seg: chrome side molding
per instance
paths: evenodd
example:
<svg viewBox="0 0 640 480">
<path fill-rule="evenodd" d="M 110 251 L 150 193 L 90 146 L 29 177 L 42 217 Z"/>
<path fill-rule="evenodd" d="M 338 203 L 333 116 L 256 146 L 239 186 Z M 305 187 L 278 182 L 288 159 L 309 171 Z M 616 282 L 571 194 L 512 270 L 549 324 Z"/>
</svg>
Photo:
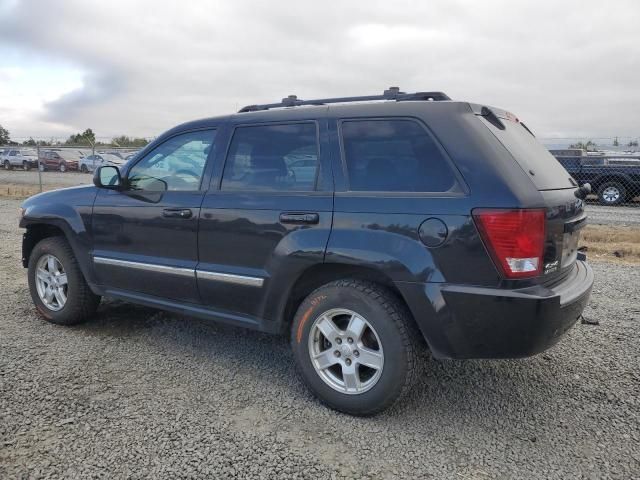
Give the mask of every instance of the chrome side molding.
<svg viewBox="0 0 640 480">
<path fill-rule="evenodd" d="M 94 257 L 94 263 L 131 268 L 139 270 L 173 274 L 183 276 L 194 277 L 195 275 L 194 270 L 192 269 L 162 265 L 116 259 L 104 257 Z"/>
<path fill-rule="evenodd" d="M 95 264 L 109 265 L 159 273 L 165 273 L 207 280 L 219 281 L 229 283 L 247 286 L 262 287 L 264 282 L 264 278 L 202 270 L 197 270 L 186 268 L 132 261 L 104 257 L 94 256 L 93 260 Z"/>
<path fill-rule="evenodd" d="M 203 278 L 203 279 L 219 281 L 241 285 L 258 287 L 262 287 L 264 280 L 263 278 L 233 274 L 224 273 L 200 270 L 196 270 L 196 274 L 197 278 Z"/>
</svg>

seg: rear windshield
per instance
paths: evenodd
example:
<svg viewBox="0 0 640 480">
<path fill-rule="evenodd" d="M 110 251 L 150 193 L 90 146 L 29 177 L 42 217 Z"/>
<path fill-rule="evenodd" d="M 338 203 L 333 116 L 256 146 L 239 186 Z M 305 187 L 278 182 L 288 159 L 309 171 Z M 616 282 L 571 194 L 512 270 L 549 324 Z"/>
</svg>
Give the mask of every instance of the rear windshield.
<svg viewBox="0 0 640 480">
<path fill-rule="evenodd" d="M 521 123 L 508 120 L 501 120 L 506 129 L 500 129 L 488 121 L 484 117 L 480 116 L 483 122 L 493 133 L 511 154 L 521 167 L 529 176 L 538 190 L 548 190 L 570 188 L 576 188 L 571 182 L 570 176 L 564 168 L 549 152 Z"/>
</svg>

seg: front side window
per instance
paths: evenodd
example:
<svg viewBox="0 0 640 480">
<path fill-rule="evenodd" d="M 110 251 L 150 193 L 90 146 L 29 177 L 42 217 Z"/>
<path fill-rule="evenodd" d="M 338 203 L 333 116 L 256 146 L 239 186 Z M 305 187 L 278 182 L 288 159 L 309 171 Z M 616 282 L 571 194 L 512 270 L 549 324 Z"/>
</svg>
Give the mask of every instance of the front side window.
<svg viewBox="0 0 640 480">
<path fill-rule="evenodd" d="M 172 137 L 152 150 L 131 168 L 128 175 L 128 187 L 132 190 L 159 191 L 194 191 L 199 189 L 207 158 L 214 144 L 216 130 L 204 130 L 195 132 L 190 132 Z"/>
<path fill-rule="evenodd" d="M 354 191 L 407 192 L 445 192 L 460 191 L 454 174 L 448 162 L 434 140 L 420 124 L 412 120 L 398 119 L 362 120 L 345 121 L 341 123 L 342 142 L 349 182 L 349 190 Z"/>
<path fill-rule="evenodd" d="M 314 189 L 317 175 L 319 161 L 316 123 L 303 123 L 239 127 L 235 131 L 226 160 L 222 182 L 222 190 L 230 190 L 310 191 Z"/>
</svg>

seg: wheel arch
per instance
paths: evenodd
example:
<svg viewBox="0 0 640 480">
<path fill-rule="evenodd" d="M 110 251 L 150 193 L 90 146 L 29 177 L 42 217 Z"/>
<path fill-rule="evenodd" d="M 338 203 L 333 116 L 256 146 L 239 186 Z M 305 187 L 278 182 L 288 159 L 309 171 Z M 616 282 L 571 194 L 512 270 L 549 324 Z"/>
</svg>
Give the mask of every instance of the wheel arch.
<svg viewBox="0 0 640 480">
<path fill-rule="evenodd" d="M 29 259 L 34 247 L 41 241 L 47 238 L 58 236 L 62 237 L 67 241 L 71 248 L 85 279 L 92 289 L 96 290 L 91 286 L 95 284 L 92 271 L 88 259 L 88 253 L 83 253 L 87 250 L 80 247 L 75 240 L 75 235 L 71 226 L 62 221 L 54 219 L 49 219 L 45 221 L 28 221 L 21 224 L 26 230 L 23 235 L 22 246 L 22 261 L 23 267 L 28 268 Z"/>
<path fill-rule="evenodd" d="M 617 182 L 622 184 L 625 189 L 629 189 L 632 183 L 631 178 L 624 174 L 619 172 L 613 172 L 615 173 L 600 174 L 594 181 L 593 188 L 598 189 L 603 185 L 610 182 Z"/>
<path fill-rule="evenodd" d="M 280 328 L 283 334 L 289 329 L 298 308 L 305 298 L 316 289 L 328 283 L 338 280 L 350 278 L 372 282 L 382 286 L 392 294 L 407 310 L 413 321 L 415 321 L 406 300 L 391 278 L 385 273 L 378 269 L 366 266 L 336 263 L 321 263 L 309 267 L 300 273 L 290 285 L 282 303 L 279 308 L 279 314 L 276 318 L 280 318 Z"/>
</svg>

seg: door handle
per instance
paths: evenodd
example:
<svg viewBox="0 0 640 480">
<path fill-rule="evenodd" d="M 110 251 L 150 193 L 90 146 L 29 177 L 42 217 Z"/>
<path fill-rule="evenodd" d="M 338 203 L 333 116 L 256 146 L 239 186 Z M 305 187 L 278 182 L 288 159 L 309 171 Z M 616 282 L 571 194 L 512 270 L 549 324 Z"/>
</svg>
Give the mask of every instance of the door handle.
<svg viewBox="0 0 640 480">
<path fill-rule="evenodd" d="M 165 208 L 162 213 L 163 217 L 172 218 L 180 218 L 187 219 L 192 217 L 192 210 L 188 209 L 176 208 Z"/>
<path fill-rule="evenodd" d="M 317 224 L 319 221 L 319 217 L 318 213 L 291 213 L 285 212 L 280 214 L 279 218 L 281 223 L 296 224 Z"/>
</svg>

